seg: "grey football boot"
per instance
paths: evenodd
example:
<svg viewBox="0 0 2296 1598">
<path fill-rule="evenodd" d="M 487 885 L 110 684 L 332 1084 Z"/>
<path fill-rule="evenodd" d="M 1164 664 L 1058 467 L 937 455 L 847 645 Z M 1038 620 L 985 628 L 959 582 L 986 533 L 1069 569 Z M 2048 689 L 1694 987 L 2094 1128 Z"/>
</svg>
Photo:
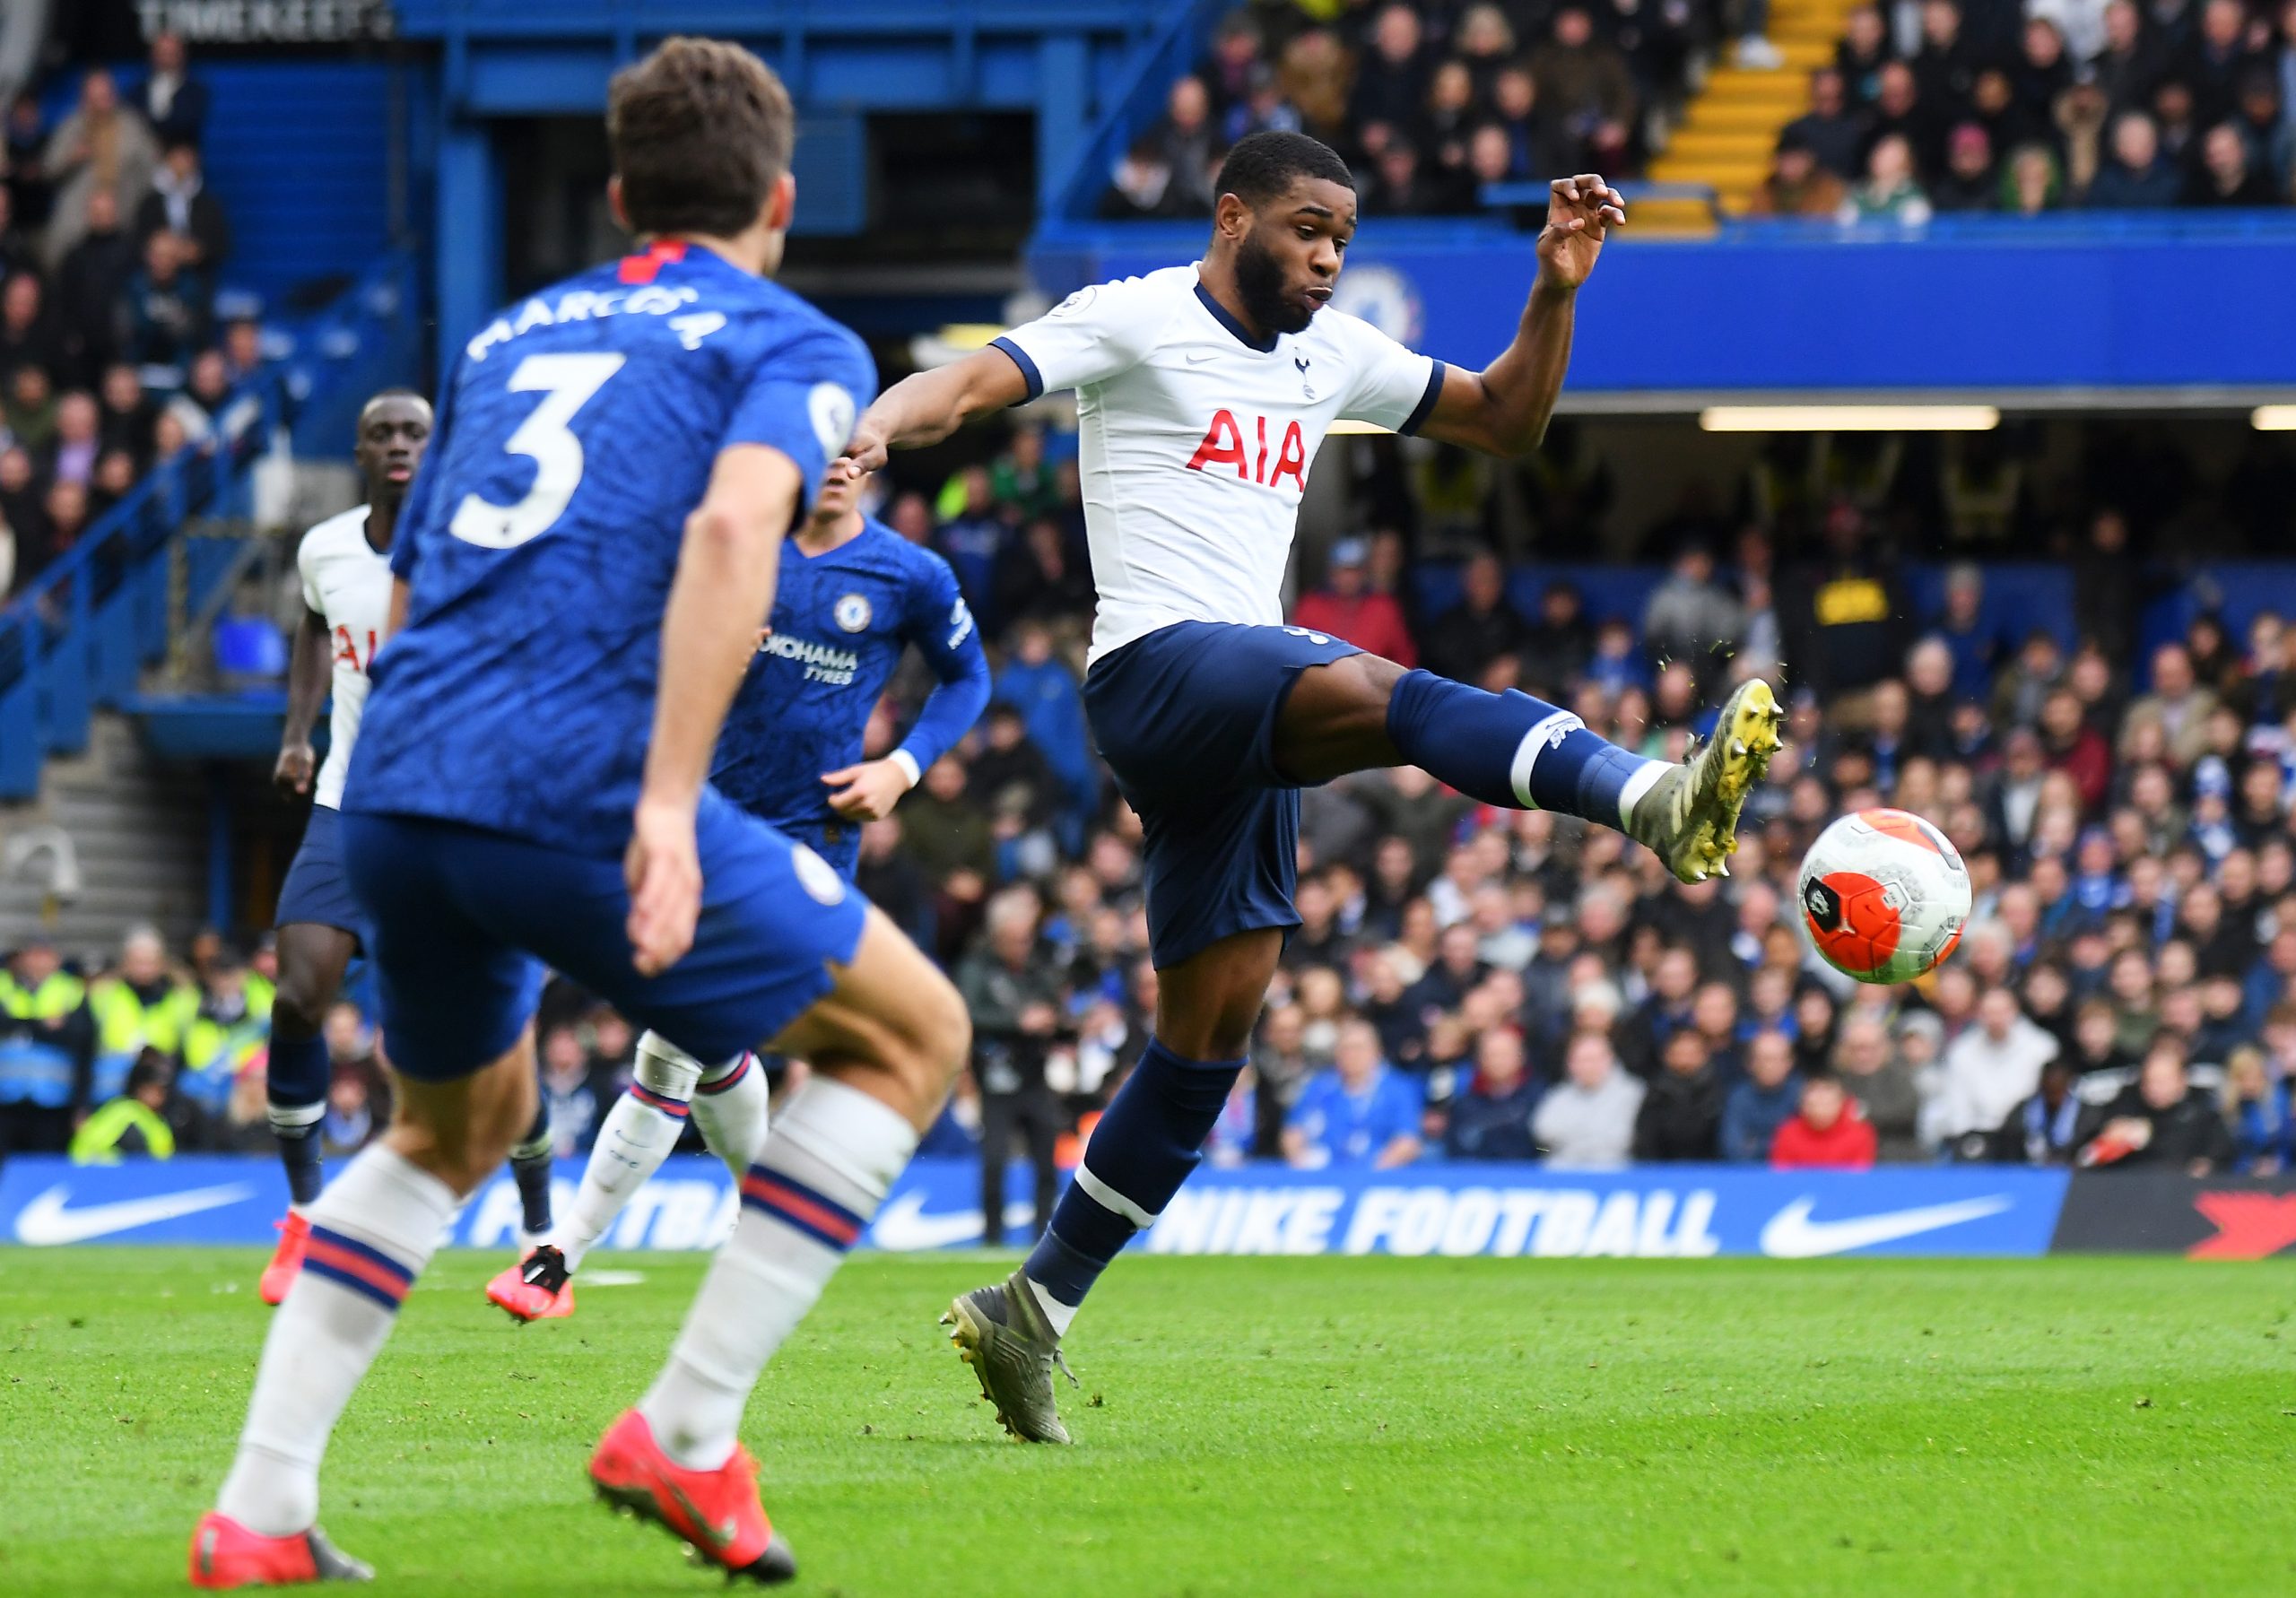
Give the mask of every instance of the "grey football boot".
<svg viewBox="0 0 2296 1598">
<path fill-rule="evenodd" d="M 1718 714 L 1714 735 L 1683 763 L 1668 769 L 1634 804 L 1624 827 L 1629 835 L 1656 852 L 1680 881 L 1697 883 L 1716 873 L 1727 874 L 1726 858 L 1736 847 L 1735 829 L 1742 804 L 1781 746 L 1779 709 L 1770 684 L 1756 677 L 1738 686 Z"/>
<path fill-rule="evenodd" d="M 941 1318 L 963 1361 L 972 1367 L 986 1399 L 995 1406 L 998 1421 L 1018 1441 L 1069 1444 L 1073 1439 L 1057 1412 L 1051 1375 L 1056 1364 L 1074 1386 L 1077 1382 L 1061 1355 L 1058 1339 L 1022 1271 L 1015 1271 L 1004 1283 L 985 1286 L 958 1297 Z"/>
</svg>

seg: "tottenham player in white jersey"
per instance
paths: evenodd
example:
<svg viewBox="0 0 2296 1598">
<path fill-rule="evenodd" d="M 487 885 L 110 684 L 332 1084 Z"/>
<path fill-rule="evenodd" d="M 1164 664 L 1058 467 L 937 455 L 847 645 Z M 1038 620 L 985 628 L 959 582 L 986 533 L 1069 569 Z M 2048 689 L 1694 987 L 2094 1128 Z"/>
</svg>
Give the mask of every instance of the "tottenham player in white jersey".
<svg viewBox="0 0 2296 1598">
<path fill-rule="evenodd" d="M 279 1305 L 302 1263 L 309 1226 L 303 1211 L 322 1191 L 320 1127 L 328 1085 L 329 1056 L 321 1029 L 352 957 L 368 942 L 363 917 L 344 873 L 340 840 L 341 800 L 378 642 L 386 631 L 392 582 L 389 559 L 399 513 L 431 435 L 432 407 L 411 389 L 388 389 L 371 396 L 359 414 L 353 456 L 367 491 L 367 502 L 311 527 L 298 547 L 297 564 L 306 608 L 291 654 L 287 713 L 273 780 L 283 795 L 313 802 L 304 838 L 283 885 L 276 912 L 279 987 L 273 1013 L 267 1071 L 268 1113 L 288 1177 L 291 1205 L 258 1289 L 265 1304 Z M 324 764 L 317 764 L 310 737 L 319 712 L 331 698 L 328 751 Z"/>
<path fill-rule="evenodd" d="M 1519 693 L 1492 694 L 1363 654 L 1344 640 L 1282 624 L 1280 589 L 1308 471 L 1330 424 L 1352 419 L 1511 458 L 1537 447 L 1568 369 L 1576 299 L 1624 205 L 1599 176 L 1554 181 L 1536 275 L 1512 343 L 1479 373 L 1427 359 L 1327 305 L 1358 219 L 1351 174 L 1332 151 L 1301 134 L 1262 133 L 1239 142 L 1220 172 L 1212 239 L 1202 261 L 1089 289 L 964 360 L 896 385 L 861 417 L 845 469 L 876 470 L 889 448 L 935 441 L 966 421 L 1058 387 L 1076 390 L 1085 517 L 1100 603 L 1083 697 L 1096 742 L 1143 823 L 1152 955 L 1160 977 L 1154 1039 L 1102 1118 L 1044 1237 L 1019 1272 L 956 1300 L 945 1319 L 1006 1429 L 1029 1440 L 1066 1441 L 1049 1377 L 1075 1308 L 1117 1251 L 1155 1218 L 1193 1168 L 1243 1059 L 1293 912 L 1299 788 L 1363 769 L 1413 764 L 1484 803 L 1561 811 L 1627 831 L 1689 882 L 1725 869 L 1741 803 L 1778 746 L 1778 708 L 1767 683 L 1744 682 L 1721 709 L 1713 738 L 1682 766 L 1644 760 L 1595 736 L 1572 715 Z"/>
</svg>

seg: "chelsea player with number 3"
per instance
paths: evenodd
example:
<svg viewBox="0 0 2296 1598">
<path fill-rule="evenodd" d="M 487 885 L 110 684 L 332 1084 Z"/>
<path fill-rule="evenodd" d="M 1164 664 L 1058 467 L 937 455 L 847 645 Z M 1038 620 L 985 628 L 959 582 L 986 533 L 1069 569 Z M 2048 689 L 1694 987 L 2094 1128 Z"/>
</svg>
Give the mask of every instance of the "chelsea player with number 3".
<svg viewBox="0 0 2296 1598">
<path fill-rule="evenodd" d="M 849 883 L 858 862 L 860 825 L 883 817 L 978 718 L 990 696 L 990 671 L 972 618 L 947 561 L 859 511 L 857 482 L 840 475 L 823 483 L 806 524 L 783 543 L 774 610 L 722 732 L 710 783 L 727 800 L 812 847 Z M 574 1203 L 548 1238 L 489 1283 L 487 1298 L 521 1322 L 572 1314 L 571 1276 L 631 1196 L 660 1168 L 691 1115 L 710 1149 L 741 1177 L 768 1129 L 765 1075 L 747 1052 L 707 1065 L 651 1030 L 639 1041 L 633 1082 L 604 1119 Z M 863 760 L 865 726 L 885 685 L 912 643 L 939 680 L 902 743 L 883 760 Z"/>
<path fill-rule="evenodd" d="M 773 73 L 736 45 L 672 38 L 609 86 L 610 200 L 641 249 L 521 301 L 469 340 L 445 382 L 433 440 L 393 549 L 393 626 L 379 651 L 343 805 L 346 867 L 368 922 L 399 1113 L 311 1206 L 304 1265 L 271 1324 L 234 1464 L 188 1548 L 192 1585 L 210 1589 L 365 1577 L 315 1526 L 324 1447 L 458 1204 L 497 1168 L 532 1116 L 536 1098 L 533 1019 L 546 963 L 702 1061 L 769 1046 L 814 1064 L 742 1178 L 742 1209 L 653 1387 L 608 1428 L 588 1464 L 596 1494 L 659 1524 L 727 1573 L 779 1581 L 796 1567 L 765 1515 L 738 1431 L 750 1389 L 860 1235 L 942 1105 L 970 1045 L 964 1005 L 937 968 L 813 852 L 734 806 L 705 781 L 721 725 L 770 609 L 783 540 L 806 510 L 874 379 L 857 338 L 772 282 L 795 202 L 791 100 Z"/>
</svg>

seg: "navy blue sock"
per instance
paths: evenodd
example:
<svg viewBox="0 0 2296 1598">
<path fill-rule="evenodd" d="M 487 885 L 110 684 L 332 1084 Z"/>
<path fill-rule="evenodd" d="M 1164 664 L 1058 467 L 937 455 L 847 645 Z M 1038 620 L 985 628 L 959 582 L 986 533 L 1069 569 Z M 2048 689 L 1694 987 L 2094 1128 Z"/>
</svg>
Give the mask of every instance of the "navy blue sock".
<svg viewBox="0 0 2296 1598">
<path fill-rule="evenodd" d="M 329 1071 L 328 1053 L 323 1038 L 285 1039 L 274 1035 L 269 1046 L 266 1075 L 268 1114 L 289 1184 L 292 1203 L 300 1207 L 317 1201 L 323 1185 L 321 1132 Z"/>
<path fill-rule="evenodd" d="M 511 1166 L 522 1203 L 524 1230 L 531 1236 L 539 1236 L 552 1229 L 552 1215 L 551 1184 L 553 1151 L 546 1101 L 539 1103 L 526 1135 L 511 1151 Z"/>
<path fill-rule="evenodd" d="M 1616 829 L 1622 824 L 1622 795 L 1635 775 L 1659 763 L 1631 753 L 1587 730 L 1578 716 L 1513 690 L 1496 695 L 1419 669 L 1404 674 L 1393 691 L 1387 715 L 1387 734 L 1404 758 L 1447 785 L 1483 803 L 1511 808 L 1534 808 L 1581 817 Z"/>
<path fill-rule="evenodd" d="M 1246 1061 L 1200 1062 L 1184 1059 L 1153 1038 L 1094 1129 L 1083 1159 L 1056 1207 L 1049 1227 L 1025 1263 L 1024 1274 L 1065 1305 L 1080 1305 L 1099 1275 L 1137 1231 L 1152 1222 L 1202 1159 L 1201 1151 Z"/>
</svg>

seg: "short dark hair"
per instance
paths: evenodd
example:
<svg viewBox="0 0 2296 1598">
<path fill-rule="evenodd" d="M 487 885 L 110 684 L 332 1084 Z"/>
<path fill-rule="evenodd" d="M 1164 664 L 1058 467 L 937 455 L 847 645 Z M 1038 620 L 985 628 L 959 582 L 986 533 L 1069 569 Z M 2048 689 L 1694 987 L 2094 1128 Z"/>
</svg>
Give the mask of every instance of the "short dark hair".
<svg viewBox="0 0 2296 1598">
<path fill-rule="evenodd" d="M 633 230 L 641 234 L 692 232 L 727 238 L 749 229 L 791 160 L 796 117 L 788 94 L 775 73 L 745 48 L 718 40 L 674 36 L 646 57 L 613 75 L 608 92 L 607 136 L 625 213 Z"/>
<path fill-rule="evenodd" d="M 1304 177 L 1333 182 L 1352 190 L 1355 180 L 1345 163 L 1330 147 L 1303 133 L 1270 129 L 1250 135 L 1233 144 L 1215 178 L 1215 193 L 1234 195 L 1254 207 L 1285 194 L 1298 178 Z"/>
</svg>

